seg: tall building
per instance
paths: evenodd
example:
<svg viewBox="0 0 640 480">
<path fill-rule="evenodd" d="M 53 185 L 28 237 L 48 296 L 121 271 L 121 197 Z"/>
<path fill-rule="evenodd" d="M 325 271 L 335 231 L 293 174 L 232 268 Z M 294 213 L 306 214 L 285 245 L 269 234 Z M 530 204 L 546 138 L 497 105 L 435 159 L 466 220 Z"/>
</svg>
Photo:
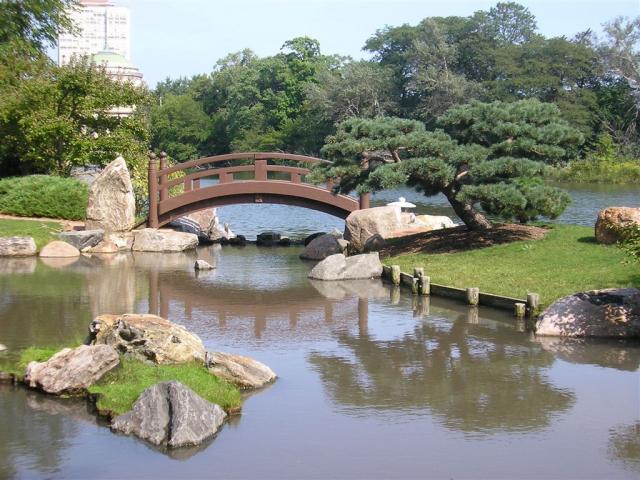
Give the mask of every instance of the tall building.
<svg viewBox="0 0 640 480">
<path fill-rule="evenodd" d="M 113 51 L 130 60 L 130 13 L 128 8 L 114 5 L 107 0 L 81 0 L 79 9 L 72 12 L 71 17 L 78 29 L 78 35 L 68 33 L 60 34 L 58 44 L 58 65 L 68 64 L 73 56 L 91 55 L 106 50 Z"/>
</svg>

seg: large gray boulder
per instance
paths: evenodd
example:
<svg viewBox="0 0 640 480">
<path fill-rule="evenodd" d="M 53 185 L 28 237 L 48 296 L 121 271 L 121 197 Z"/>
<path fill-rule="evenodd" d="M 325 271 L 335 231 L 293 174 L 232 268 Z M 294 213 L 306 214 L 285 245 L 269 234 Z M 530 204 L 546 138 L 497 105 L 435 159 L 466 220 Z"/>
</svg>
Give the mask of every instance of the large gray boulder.
<svg viewBox="0 0 640 480">
<path fill-rule="evenodd" d="M 128 435 L 132 434 L 157 446 L 162 445 L 172 448 L 198 445 L 216 433 L 226 418 L 226 414 L 220 406 L 207 401 L 201 397 L 189 388 L 177 381 L 170 381 L 156 384 L 146 389 L 135 402 L 131 411 L 114 418 L 111 425 L 112 430 Z"/>
<path fill-rule="evenodd" d="M 578 293 L 559 299 L 547 308 L 540 317 L 536 324 L 536 336 L 591 337 L 640 338 L 640 290 L 633 288 L 617 289 L 597 290 Z"/>
<path fill-rule="evenodd" d="M 110 232 L 122 232 L 131 230 L 135 223 L 135 197 L 128 169 L 123 158 L 119 156 L 105 168 L 95 179 L 91 185 L 86 212 L 85 226 L 87 230 L 101 229 Z"/>
<path fill-rule="evenodd" d="M 300 255 L 300 259 L 313 260 L 322 260 L 331 255 L 342 253 L 344 249 L 341 243 L 341 239 L 336 238 L 336 236 L 332 234 L 324 234 L 314 239 L 308 244 Z"/>
<path fill-rule="evenodd" d="M 36 245 L 32 237 L 13 236 L 11 237 L 0 237 L 0 257 L 8 256 L 15 257 L 32 256 L 36 254 Z"/>
<path fill-rule="evenodd" d="M 135 236 L 132 248 L 133 251 L 153 252 L 178 252 L 195 248 L 199 243 L 197 235 L 189 233 L 179 232 L 171 230 L 161 230 L 149 228 L 135 231 Z"/>
<path fill-rule="evenodd" d="M 307 276 L 312 279 L 323 280 L 345 280 L 375 278 L 379 278 L 382 274 L 382 266 L 377 252 L 369 253 L 346 257 L 342 254 L 331 255 L 317 264 Z"/>
<path fill-rule="evenodd" d="M 277 378 L 276 374 L 267 366 L 249 357 L 219 352 L 207 352 L 205 364 L 209 371 L 219 377 L 235 385 L 240 388 L 259 388 L 273 381 Z"/>
<path fill-rule="evenodd" d="M 59 235 L 59 239 L 72 245 L 79 250 L 96 246 L 103 240 L 105 230 L 97 229 L 95 230 L 72 231 L 62 232 Z"/>
<path fill-rule="evenodd" d="M 640 225 L 640 208 L 622 207 L 608 207 L 599 212 L 595 226 L 595 236 L 598 243 L 605 244 L 612 244 L 617 242 L 620 238 L 620 227 L 628 226 L 633 224 Z"/>
<path fill-rule="evenodd" d="M 98 345 L 103 344 L 111 346 L 127 356 L 160 364 L 168 364 L 194 362 L 205 362 L 205 350 L 201 339 L 184 328 L 161 317 L 148 314 L 134 314 L 112 315 L 104 314 L 96 317 L 90 325 L 89 329 L 91 337 L 90 343 Z"/>
<path fill-rule="evenodd" d="M 383 206 L 354 211 L 346 219 L 344 236 L 345 240 L 349 241 L 354 249 L 359 252 L 363 251 L 366 240 L 377 234 L 384 239 L 391 237 L 405 226 L 401 215 L 401 211 L 400 207 L 394 206 Z"/>
<path fill-rule="evenodd" d="M 57 353 L 46 362 L 30 362 L 27 367 L 24 380 L 30 387 L 39 389 L 52 394 L 74 394 L 82 392 L 119 364 L 119 356 L 115 349 L 107 345 L 97 345 L 91 346 L 83 345 L 74 349 L 66 348 Z"/>
</svg>

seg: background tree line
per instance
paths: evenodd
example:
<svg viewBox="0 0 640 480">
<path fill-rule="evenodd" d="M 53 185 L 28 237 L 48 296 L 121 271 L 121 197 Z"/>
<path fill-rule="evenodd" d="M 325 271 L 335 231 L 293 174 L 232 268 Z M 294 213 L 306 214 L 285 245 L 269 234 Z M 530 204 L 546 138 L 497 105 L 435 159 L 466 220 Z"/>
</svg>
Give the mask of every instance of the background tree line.
<svg viewBox="0 0 640 480">
<path fill-rule="evenodd" d="M 640 97 L 639 59 L 640 19 L 617 18 L 606 24 L 604 38 L 598 39 L 589 29 L 571 38 L 561 37 L 546 38 L 538 32 L 535 17 L 528 9 L 514 2 L 505 2 L 467 17 L 429 17 L 414 25 L 381 28 L 365 42 L 364 50 L 372 54 L 371 61 L 322 54 L 317 40 L 302 37 L 287 41 L 277 55 L 261 58 L 249 50 L 231 54 L 217 62 L 212 72 L 188 78 L 168 79 L 157 85 L 150 113 L 152 148 L 166 150 L 175 159 L 181 161 L 199 156 L 241 150 L 277 150 L 319 154 L 327 136 L 336 133 L 336 124 L 350 117 L 394 116 L 421 121 L 430 129 L 436 126 L 438 118 L 450 108 L 476 100 L 485 102 L 533 99 L 556 104 L 563 118 L 583 134 L 585 141 L 578 155 L 583 157 L 587 152 L 613 148 L 616 156 L 637 156 Z"/>
</svg>

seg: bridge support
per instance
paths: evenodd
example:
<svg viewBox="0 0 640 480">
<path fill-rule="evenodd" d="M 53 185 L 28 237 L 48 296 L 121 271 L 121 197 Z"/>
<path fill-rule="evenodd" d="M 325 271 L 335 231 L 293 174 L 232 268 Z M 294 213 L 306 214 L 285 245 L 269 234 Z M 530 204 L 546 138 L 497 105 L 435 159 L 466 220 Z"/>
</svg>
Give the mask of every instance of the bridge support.
<svg viewBox="0 0 640 480">
<path fill-rule="evenodd" d="M 151 228 L 158 228 L 159 224 L 158 215 L 158 187 L 156 155 L 152 152 L 149 154 L 148 175 L 148 191 L 149 201 L 148 210 L 149 208 L 148 217 L 148 226 Z"/>
</svg>

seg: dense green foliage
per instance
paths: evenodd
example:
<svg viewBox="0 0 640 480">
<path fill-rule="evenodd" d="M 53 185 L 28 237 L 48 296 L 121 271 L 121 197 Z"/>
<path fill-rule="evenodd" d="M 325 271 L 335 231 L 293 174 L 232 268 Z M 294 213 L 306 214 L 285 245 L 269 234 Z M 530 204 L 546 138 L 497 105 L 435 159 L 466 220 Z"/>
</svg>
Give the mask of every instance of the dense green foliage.
<svg viewBox="0 0 640 480">
<path fill-rule="evenodd" d="M 239 407 L 241 403 L 241 397 L 237 388 L 209 373 L 207 369 L 201 365 L 197 364 L 163 365 L 153 365 L 135 360 L 123 358 L 119 367 L 106 374 L 100 381 L 88 389 L 91 394 L 98 394 L 97 406 L 99 410 L 111 412 L 117 415 L 130 410 L 133 404 L 145 389 L 159 382 L 175 380 L 184 384 L 193 390 L 204 399 L 217 404 L 227 410 Z"/>
<path fill-rule="evenodd" d="M 619 245 L 622 249 L 636 261 L 640 262 L 640 225 L 632 223 L 624 226 L 619 229 L 620 238 Z"/>
<path fill-rule="evenodd" d="M 441 129 L 427 131 L 424 124 L 418 121 L 389 117 L 370 119 L 351 118 L 339 124 L 336 135 L 329 137 L 322 153 L 334 162 L 329 165 L 320 165 L 312 177 L 319 181 L 340 177 L 338 189 L 345 193 L 356 187 L 360 192 L 376 191 L 408 184 L 427 195 L 444 194 L 462 221 L 472 229 L 490 228 L 490 223 L 476 207 L 481 205 L 484 212 L 524 222 L 541 215 L 556 218 L 569 202 L 568 194 L 544 184 L 541 178 L 549 164 L 557 164 L 572 156 L 582 141 L 582 136 L 562 119 L 557 106 L 531 99 L 508 103 L 474 103 L 449 109 L 437 120 Z"/>
<path fill-rule="evenodd" d="M 430 275 L 432 282 L 464 288 L 477 285 L 481 291 L 524 299 L 528 292 L 540 293 L 543 304 L 547 305 L 556 299 L 577 292 L 595 289 L 633 286 L 640 287 L 640 273 L 636 265 L 625 261 L 626 255 L 614 245 L 608 246 L 596 244 L 592 228 L 576 226 L 556 225 L 542 240 L 513 243 L 451 254 L 412 254 L 384 259 L 386 265 L 398 264 L 404 272 L 412 272 L 414 266 L 423 266 Z"/>
<path fill-rule="evenodd" d="M 352 117 L 394 116 L 423 122 L 429 131 L 437 126 L 437 119 L 450 108 L 478 101 L 487 103 L 535 99 L 555 105 L 564 119 L 584 136 L 585 142 L 562 161 L 569 163 L 576 158 L 584 159 L 575 168 L 588 167 L 595 157 L 589 153 L 598 148 L 598 139 L 604 134 L 612 136 L 618 152 L 614 160 L 639 156 L 638 108 L 640 104 L 638 39 L 640 35 L 640 19 L 615 19 L 605 25 L 605 36 L 599 40 L 588 30 L 572 38 L 560 37 L 546 38 L 538 32 L 536 19 L 528 9 L 514 2 L 501 2 L 486 11 L 481 10 L 467 17 L 428 17 L 414 25 L 386 26 L 366 41 L 365 48 L 374 57 L 367 61 L 324 55 L 315 40 L 303 36 L 287 42 L 277 55 L 261 58 L 249 50 L 231 54 L 218 62 L 211 73 L 162 82 L 155 89 L 152 149 L 165 149 L 176 161 L 216 153 L 245 150 L 278 150 L 318 155 L 327 136 L 335 134 L 336 124 Z"/>
<path fill-rule="evenodd" d="M 86 184 L 75 179 L 42 175 L 23 176 L 0 179 L 0 213 L 28 217 L 43 217 L 73 220 L 84 220 L 88 196 L 88 188 Z"/>
<path fill-rule="evenodd" d="M 33 238 L 38 249 L 40 249 L 49 242 L 57 239 L 57 235 L 62 229 L 60 224 L 52 222 L 47 222 L 27 220 L 3 219 L 0 218 L 0 237 L 23 236 L 28 236 Z"/>
</svg>

